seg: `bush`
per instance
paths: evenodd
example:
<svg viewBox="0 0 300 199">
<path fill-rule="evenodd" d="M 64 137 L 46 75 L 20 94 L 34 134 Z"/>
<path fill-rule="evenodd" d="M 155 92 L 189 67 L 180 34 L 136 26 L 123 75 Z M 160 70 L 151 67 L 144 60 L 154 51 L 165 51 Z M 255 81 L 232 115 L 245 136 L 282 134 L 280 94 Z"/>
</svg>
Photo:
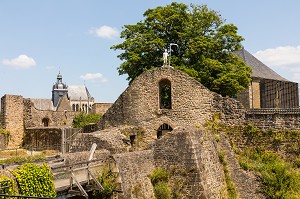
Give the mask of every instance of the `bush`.
<svg viewBox="0 0 300 199">
<path fill-rule="evenodd" d="M 56 193 L 53 179 L 53 175 L 50 170 L 48 166 L 44 163 L 41 165 L 37 165 L 32 163 L 28 163 L 21 166 L 16 170 L 11 171 L 14 176 L 15 176 L 17 183 L 20 195 L 32 196 L 45 197 L 52 197 L 52 198 L 56 197 Z"/>
<path fill-rule="evenodd" d="M 87 114 L 83 112 L 80 112 L 79 114 L 74 117 L 72 126 L 74 127 L 72 128 L 82 128 L 87 125 L 93 123 L 97 123 L 101 117 L 101 114 L 97 114 L 93 113 Z"/>
<path fill-rule="evenodd" d="M 168 181 L 169 175 L 165 170 L 161 168 L 158 168 L 154 170 L 150 176 L 151 181 L 154 188 L 155 197 L 158 199 L 170 199 L 171 197 L 171 192 L 169 187 L 168 186 Z"/>
<path fill-rule="evenodd" d="M 2 176 L 0 174 L 0 194 L 14 195 L 16 191 L 14 189 L 14 183 L 13 179 L 9 178 L 10 177 Z M 2 198 L 1 196 L 0 198 Z"/>
<path fill-rule="evenodd" d="M 98 175 L 97 179 L 100 183 L 104 189 L 100 191 L 95 191 L 94 194 L 95 196 L 99 196 L 104 199 L 110 199 L 113 194 L 113 193 L 117 188 L 116 182 L 116 178 L 115 176 L 109 168 L 105 167 L 101 174 L 99 175 Z"/>
</svg>

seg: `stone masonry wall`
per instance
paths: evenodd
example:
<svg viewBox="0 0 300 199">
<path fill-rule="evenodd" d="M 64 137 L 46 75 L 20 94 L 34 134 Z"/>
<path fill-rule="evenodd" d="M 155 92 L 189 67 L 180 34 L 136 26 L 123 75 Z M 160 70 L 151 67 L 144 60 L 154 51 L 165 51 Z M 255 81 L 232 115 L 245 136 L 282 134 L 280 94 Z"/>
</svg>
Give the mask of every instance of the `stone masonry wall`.
<svg viewBox="0 0 300 199">
<path fill-rule="evenodd" d="M 49 123 L 48 127 L 68 127 L 72 126 L 73 117 L 74 117 L 76 113 L 75 112 L 67 111 L 61 111 L 43 110 L 39 110 L 34 107 L 32 102 L 28 99 L 24 99 L 24 124 L 25 128 L 36 127 L 44 127 L 44 125 L 42 121 L 44 118 L 48 119 Z"/>
<path fill-rule="evenodd" d="M 138 151 L 129 153 L 117 154 L 113 156 L 116 162 L 119 172 L 121 178 L 122 186 L 122 193 L 119 193 L 118 198 L 121 199 L 137 198 L 140 199 L 155 199 L 153 188 L 150 178 L 148 177 L 154 169 L 154 164 L 153 155 L 151 150 L 147 150 L 145 151 Z"/>
<path fill-rule="evenodd" d="M 170 133 L 167 134 L 156 142 L 153 150 L 155 166 L 163 168 L 169 172 L 175 173 L 171 177 L 175 181 L 181 181 L 184 185 L 182 188 L 181 192 L 185 198 L 195 198 L 199 199 L 206 198 L 221 198 L 222 194 L 227 194 L 222 192 L 226 186 L 224 173 L 222 166 L 219 161 L 217 147 L 212 136 L 203 131 L 192 129 L 179 128 L 174 130 Z M 179 189 L 175 185 L 174 189 Z"/>
<path fill-rule="evenodd" d="M 223 119 L 227 119 L 229 123 L 236 124 L 244 123 L 244 115 L 243 106 L 238 102 L 232 99 L 226 99 L 217 94 L 210 91 L 197 81 L 183 73 L 171 67 L 161 67 L 146 72 L 137 77 L 125 91 L 120 96 L 108 111 L 103 115 L 98 124 L 99 129 L 102 129 L 124 125 L 140 126 L 149 130 L 148 136 L 156 138 L 156 131 L 161 125 L 165 123 L 171 126 L 173 129 L 179 126 L 200 126 L 213 116 L 212 115 L 216 112 L 223 112 Z M 172 109 L 160 109 L 159 96 L 159 82 L 166 79 L 171 82 L 171 93 Z"/>
<path fill-rule="evenodd" d="M 92 108 L 91 112 L 93 113 L 97 113 L 102 115 L 111 107 L 112 103 L 94 103 L 92 107 Z"/>
<path fill-rule="evenodd" d="M 22 96 L 12 95 L 4 95 L 1 99 L 1 111 L 3 115 L 2 123 L 2 127 L 10 132 L 10 139 L 7 147 L 10 148 L 16 148 L 21 146 L 24 130 L 23 125 L 24 127 L 23 120 L 23 109 L 24 107 L 23 102 L 23 98 Z"/>
</svg>

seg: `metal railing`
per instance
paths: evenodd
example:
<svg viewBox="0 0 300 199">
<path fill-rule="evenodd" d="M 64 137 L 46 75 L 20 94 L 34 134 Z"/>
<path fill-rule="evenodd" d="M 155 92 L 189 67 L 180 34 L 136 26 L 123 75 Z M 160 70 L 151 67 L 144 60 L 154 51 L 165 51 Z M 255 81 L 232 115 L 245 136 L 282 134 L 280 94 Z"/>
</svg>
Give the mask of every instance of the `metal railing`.
<svg viewBox="0 0 300 199">
<path fill-rule="evenodd" d="M 277 114 L 275 113 L 280 114 L 300 114 L 300 108 L 264 108 L 260 109 L 251 109 L 247 110 L 247 113 L 250 114 Z"/>
</svg>

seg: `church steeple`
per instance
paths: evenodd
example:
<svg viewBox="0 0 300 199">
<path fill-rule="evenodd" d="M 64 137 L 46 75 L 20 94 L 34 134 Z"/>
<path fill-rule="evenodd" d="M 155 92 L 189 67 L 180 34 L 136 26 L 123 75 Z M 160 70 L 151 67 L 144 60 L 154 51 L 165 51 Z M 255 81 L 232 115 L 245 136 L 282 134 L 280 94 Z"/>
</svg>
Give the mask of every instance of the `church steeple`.
<svg viewBox="0 0 300 199">
<path fill-rule="evenodd" d="M 62 82 L 62 76 L 60 72 L 60 70 L 57 76 L 57 80 L 55 84 L 53 85 L 52 92 L 52 98 L 53 106 L 55 107 L 57 106 L 59 101 L 63 96 L 68 94 L 68 86 Z"/>
</svg>

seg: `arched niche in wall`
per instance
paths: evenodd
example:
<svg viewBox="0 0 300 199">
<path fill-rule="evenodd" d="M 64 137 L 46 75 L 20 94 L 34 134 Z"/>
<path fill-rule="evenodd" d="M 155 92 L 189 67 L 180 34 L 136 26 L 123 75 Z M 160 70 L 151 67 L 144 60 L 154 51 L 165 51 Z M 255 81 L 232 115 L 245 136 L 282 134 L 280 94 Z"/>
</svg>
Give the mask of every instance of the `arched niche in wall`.
<svg viewBox="0 0 300 199">
<path fill-rule="evenodd" d="M 160 109 L 172 109 L 172 93 L 171 82 L 167 79 L 161 79 L 159 83 L 159 103 Z"/>
<path fill-rule="evenodd" d="M 46 117 L 42 119 L 42 123 L 44 127 L 48 127 L 49 125 L 49 118 Z"/>
<path fill-rule="evenodd" d="M 157 136 L 158 140 L 160 138 L 167 133 L 172 131 L 174 129 L 168 124 L 164 123 L 158 128 L 157 132 Z"/>
</svg>

